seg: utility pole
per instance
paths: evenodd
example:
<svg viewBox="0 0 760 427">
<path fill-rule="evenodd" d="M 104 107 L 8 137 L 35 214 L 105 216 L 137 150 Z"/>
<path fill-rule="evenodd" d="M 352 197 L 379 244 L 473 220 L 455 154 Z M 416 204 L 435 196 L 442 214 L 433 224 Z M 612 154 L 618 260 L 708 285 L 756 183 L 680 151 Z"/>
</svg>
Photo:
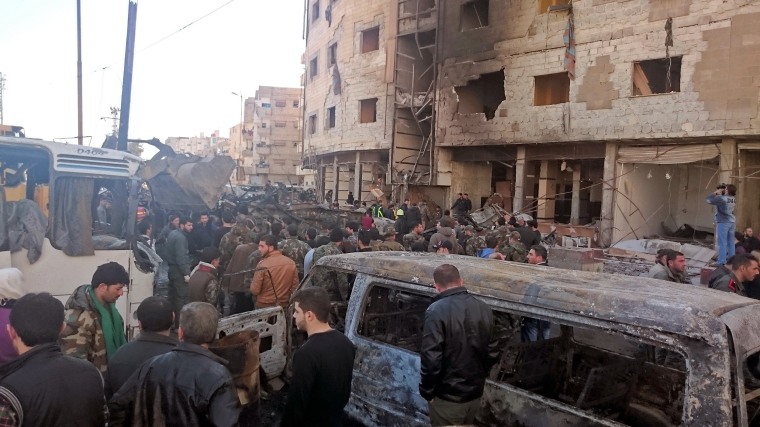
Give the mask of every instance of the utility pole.
<svg viewBox="0 0 760 427">
<path fill-rule="evenodd" d="M 3 98 L 5 86 L 5 78 L 2 72 L 0 72 L 0 125 L 3 124 L 4 120 L 3 113 Z"/>
<path fill-rule="evenodd" d="M 83 145 L 83 106 L 82 83 L 82 69 L 81 34 L 81 0 L 77 0 L 77 9 L 76 13 L 77 17 L 77 84 L 78 106 L 78 145 Z"/>
<path fill-rule="evenodd" d="M 120 118 L 119 117 L 120 109 L 116 107 L 110 107 L 110 117 L 101 117 L 102 120 L 112 120 L 112 136 L 118 137 L 118 133 L 119 123 Z"/>
<path fill-rule="evenodd" d="M 129 125 L 133 67 L 135 40 L 136 25 L 137 5 L 137 0 L 129 0 L 128 17 L 124 67 L 119 127 L 118 132 L 118 149 L 124 151 L 128 151 L 128 129 Z"/>
</svg>

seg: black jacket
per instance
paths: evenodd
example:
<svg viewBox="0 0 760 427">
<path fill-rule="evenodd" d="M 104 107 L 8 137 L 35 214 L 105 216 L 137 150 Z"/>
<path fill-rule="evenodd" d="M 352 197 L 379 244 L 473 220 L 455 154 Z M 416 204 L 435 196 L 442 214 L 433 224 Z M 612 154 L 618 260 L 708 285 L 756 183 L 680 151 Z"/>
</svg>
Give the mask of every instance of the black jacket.
<svg viewBox="0 0 760 427">
<path fill-rule="evenodd" d="M 23 426 L 103 426 L 105 403 L 102 378 L 98 370 L 89 362 L 64 355 L 57 343 L 39 345 L 0 367 L 0 392 L 8 401 L 13 401 L 9 394 L 14 395 L 22 407 L 18 419 L 23 414 Z"/>
<path fill-rule="evenodd" d="M 517 231 L 520 235 L 521 241 L 529 251 L 533 245 L 540 245 L 541 241 L 540 237 L 536 234 L 538 233 L 534 231 L 529 227 L 518 227 L 520 226 L 514 228 L 514 231 Z"/>
<path fill-rule="evenodd" d="M 225 361 L 199 345 L 182 342 L 168 353 L 154 357 L 143 364 L 140 368 L 114 396 L 108 404 L 112 415 L 111 426 L 128 425 L 131 418 L 131 426 L 214 426 L 221 427 L 237 425 L 241 407 L 231 375 L 225 366 Z"/>
<path fill-rule="evenodd" d="M 421 213 L 419 207 L 415 206 L 410 206 L 405 212 L 406 223 L 407 229 L 405 233 L 411 232 L 409 228 L 413 224 L 422 222 Z"/>
<path fill-rule="evenodd" d="M 488 373 L 499 357 L 499 349 L 497 337 L 493 332 L 493 313 L 488 305 L 468 293 L 466 289 L 460 286 L 446 290 L 438 295 L 426 311 L 421 350 L 421 382 L 419 386 L 420 395 L 428 401 L 437 398 L 453 402 L 468 402 L 481 397 Z"/>
<path fill-rule="evenodd" d="M 155 356 L 169 352 L 178 344 L 178 340 L 174 337 L 166 336 L 153 332 L 144 331 L 135 340 L 128 343 L 121 347 L 108 361 L 108 369 L 106 375 L 106 394 L 109 398 L 116 392 L 117 392 L 133 373 L 136 372 L 145 361 Z"/>
</svg>

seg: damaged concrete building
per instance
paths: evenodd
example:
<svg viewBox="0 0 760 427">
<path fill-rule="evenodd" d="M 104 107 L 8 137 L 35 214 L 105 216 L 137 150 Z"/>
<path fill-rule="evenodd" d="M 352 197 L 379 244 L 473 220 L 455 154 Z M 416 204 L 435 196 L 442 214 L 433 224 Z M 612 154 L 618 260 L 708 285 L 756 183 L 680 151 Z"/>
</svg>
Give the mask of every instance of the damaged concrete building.
<svg viewBox="0 0 760 427">
<path fill-rule="evenodd" d="M 432 58 L 435 41 L 435 12 L 428 13 L 432 31 L 418 41 L 428 46 L 419 46 L 413 34 L 400 38 L 398 29 L 409 30 L 418 26 L 399 18 L 398 11 L 406 15 L 411 8 L 417 8 L 416 1 L 399 3 L 395 0 L 381 0 L 370 2 L 352 2 L 328 0 L 309 0 L 307 14 L 307 41 L 304 61 L 306 65 L 304 123 L 304 167 L 316 170 L 316 187 L 321 197 L 344 201 L 350 191 L 360 200 L 374 200 L 369 191 L 378 189 L 397 198 L 410 187 L 434 184 L 430 170 L 432 155 L 433 96 L 435 69 Z M 442 200 L 446 194 L 440 187 L 436 195 Z M 414 64 L 421 56 L 426 64 Z"/>
<path fill-rule="evenodd" d="M 227 144 L 220 147 L 220 154 L 228 155 L 236 160 L 237 166 L 233 178 L 236 184 L 257 185 L 264 185 L 269 181 L 274 184 L 280 183 L 286 185 L 303 185 L 313 180 L 310 173 L 301 173 L 301 162 L 302 120 L 301 116 L 302 96 L 302 88 L 259 86 L 254 97 L 247 97 L 241 107 L 242 122 L 230 128 L 230 137 Z"/>
<path fill-rule="evenodd" d="M 760 224 L 760 117 L 758 113 L 760 89 L 760 3 L 747 0 L 506 0 L 397 0 L 355 5 L 340 1 L 310 0 L 308 16 L 306 99 L 306 129 L 304 162 L 320 170 L 323 184 L 343 199 L 348 190 L 360 188 L 365 200 L 372 181 L 398 197 L 419 184 L 436 203 L 449 207 L 458 192 L 468 192 L 476 209 L 495 191 L 503 196 L 506 210 L 530 213 L 540 221 L 584 224 L 599 221 L 601 245 L 665 232 L 688 224 L 696 230 L 712 230 L 712 211 L 703 198 L 723 181 L 738 185 L 737 227 Z M 367 99 L 375 99 L 373 121 L 366 123 L 362 114 Z M 364 39 L 373 40 L 377 33 L 379 41 L 366 53 Z"/>
<path fill-rule="evenodd" d="M 244 135 L 250 140 L 246 149 L 250 151 L 251 165 L 245 169 L 249 178 L 248 183 L 256 185 L 274 184 L 301 185 L 302 177 L 296 172 L 302 163 L 300 150 L 302 130 L 301 116 L 302 88 L 259 86 L 255 95 L 250 120 L 250 127 L 244 131 Z"/>
</svg>

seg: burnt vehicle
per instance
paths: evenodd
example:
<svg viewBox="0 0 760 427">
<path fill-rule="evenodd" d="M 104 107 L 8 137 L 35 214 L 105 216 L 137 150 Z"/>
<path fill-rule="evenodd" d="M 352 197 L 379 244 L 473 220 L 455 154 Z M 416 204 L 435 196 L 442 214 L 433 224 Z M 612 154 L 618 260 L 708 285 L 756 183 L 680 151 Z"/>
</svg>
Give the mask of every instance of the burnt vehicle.
<svg viewBox="0 0 760 427">
<path fill-rule="evenodd" d="M 357 347 L 351 398 L 346 410 L 351 417 L 371 426 L 428 426 L 427 404 L 418 393 L 421 338 L 425 312 L 435 295 L 432 276 L 435 267 L 447 262 L 459 267 L 467 289 L 492 307 L 502 352 L 500 360 L 491 371 L 475 424 L 493 426 L 760 426 L 760 383 L 754 378 L 760 341 L 760 301 L 695 286 L 673 284 L 645 278 L 558 269 L 452 255 L 375 252 L 322 257 L 299 287 L 324 286 L 333 297 L 332 321 Z M 524 316 L 549 321 L 552 325 L 550 339 L 522 343 L 519 324 Z"/>
</svg>

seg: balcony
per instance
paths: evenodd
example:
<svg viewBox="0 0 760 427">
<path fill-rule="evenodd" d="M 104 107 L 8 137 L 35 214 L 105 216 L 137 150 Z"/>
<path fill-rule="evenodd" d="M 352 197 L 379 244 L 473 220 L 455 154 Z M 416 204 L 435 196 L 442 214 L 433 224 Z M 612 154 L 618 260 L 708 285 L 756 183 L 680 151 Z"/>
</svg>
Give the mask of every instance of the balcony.
<svg viewBox="0 0 760 427">
<path fill-rule="evenodd" d="M 269 155 L 271 152 L 271 148 L 267 145 L 263 145 L 256 144 L 255 149 L 256 153 L 260 155 Z"/>
</svg>

